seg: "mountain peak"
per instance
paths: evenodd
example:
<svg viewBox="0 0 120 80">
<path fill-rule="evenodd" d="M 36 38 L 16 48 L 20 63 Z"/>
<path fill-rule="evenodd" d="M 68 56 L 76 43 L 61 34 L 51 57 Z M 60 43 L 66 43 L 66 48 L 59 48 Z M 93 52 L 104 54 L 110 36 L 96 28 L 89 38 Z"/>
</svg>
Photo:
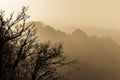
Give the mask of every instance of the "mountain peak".
<svg viewBox="0 0 120 80">
<path fill-rule="evenodd" d="M 79 29 L 75 29 L 77 30 L 73 31 L 72 35 L 78 37 L 83 36 L 87 36 L 87 34 L 83 31 Z"/>
</svg>

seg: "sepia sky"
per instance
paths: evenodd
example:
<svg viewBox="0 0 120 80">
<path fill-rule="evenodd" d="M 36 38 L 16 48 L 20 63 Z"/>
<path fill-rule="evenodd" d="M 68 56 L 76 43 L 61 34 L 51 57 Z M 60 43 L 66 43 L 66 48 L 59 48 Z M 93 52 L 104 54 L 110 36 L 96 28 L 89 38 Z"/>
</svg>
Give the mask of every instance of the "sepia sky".
<svg viewBox="0 0 120 80">
<path fill-rule="evenodd" d="M 24 6 L 29 6 L 29 9 L 28 14 L 32 15 L 31 16 L 30 20 L 41 21 L 45 22 L 45 23 L 50 25 L 58 29 L 62 29 L 67 31 L 71 30 L 75 28 L 79 28 L 79 26 L 86 26 L 90 27 L 95 26 L 100 27 L 111 28 L 120 29 L 120 0 L 0 0 L 0 9 L 5 10 L 7 15 L 8 14 L 13 11 L 17 12 L 20 11 L 21 7 Z"/>
</svg>

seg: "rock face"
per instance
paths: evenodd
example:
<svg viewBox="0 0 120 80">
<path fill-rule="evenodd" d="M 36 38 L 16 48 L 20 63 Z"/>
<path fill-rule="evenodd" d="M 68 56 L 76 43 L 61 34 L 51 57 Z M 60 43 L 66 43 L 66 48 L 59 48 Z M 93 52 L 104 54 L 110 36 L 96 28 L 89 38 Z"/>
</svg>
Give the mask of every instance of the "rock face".
<svg viewBox="0 0 120 80">
<path fill-rule="evenodd" d="M 58 30 L 56 30 L 50 26 L 39 22 L 33 22 L 37 25 L 36 26 L 38 33 L 37 35 L 39 36 L 41 40 L 45 41 L 49 40 L 55 42 L 63 42 L 64 51 L 66 55 L 68 55 L 72 57 L 79 57 L 81 62 L 80 65 L 81 70 L 79 72 L 73 71 L 70 69 L 73 72 L 72 75 L 71 79 L 74 80 L 118 80 L 120 79 L 119 75 L 120 71 L 120 45 L 113 41 L 111 38 L 107 37 L 100 37 L 102 38 L 95 36 L 89 36 L 83 31 L 79 29 L 76 29 L 73 33 L 69 34 L 66 33 L 62 31 Z"/>
</svg>

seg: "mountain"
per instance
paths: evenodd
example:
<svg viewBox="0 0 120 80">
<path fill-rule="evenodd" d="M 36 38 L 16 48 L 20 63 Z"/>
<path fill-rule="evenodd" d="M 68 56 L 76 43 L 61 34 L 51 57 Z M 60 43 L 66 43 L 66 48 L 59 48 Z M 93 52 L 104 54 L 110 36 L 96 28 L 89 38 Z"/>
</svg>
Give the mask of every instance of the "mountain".
<svg viewBox="0 0 120 80">
<path fill-rule="evenodd" d="M 80 69 L 82 69 L 78 72 L 76 71 L 72 71 L 72 69 L 67 69 L 72 72 L 72 76 L 71 79 L 74 80 L 120 80 L 119 74 L 120 72 L 120 52 L 120 45 L 113 40 L 112 38 L 108 37 L 102 37 L 95 35 L 97 36 L 88 35 L 87 33 L 80 29 L 77 29 L 70 34 L 68 34 L 62 31 L 58 30 L 56 30 L 50 26 L 40 22 L 34 22 L 36 26 L 38 35 L 39 36 L 41 40 L 46 41 L 51 40 L 49 41 L 56 42 L 61 42 L 63 43 L 64 51 L 65 55 L 69 55 L 72 58 L 79 57 L 80 59 Z"/>
<path fill-rule="evenodd" d="M 120 30 L 118 29 L 110 29 L 97 27 L 81 27 L 79 28 L 87 33 L 87 34 L 92 35 L 98 36 L 101 37 L 109 37 L 115 41 L 120 44 Z"/>
</svg>

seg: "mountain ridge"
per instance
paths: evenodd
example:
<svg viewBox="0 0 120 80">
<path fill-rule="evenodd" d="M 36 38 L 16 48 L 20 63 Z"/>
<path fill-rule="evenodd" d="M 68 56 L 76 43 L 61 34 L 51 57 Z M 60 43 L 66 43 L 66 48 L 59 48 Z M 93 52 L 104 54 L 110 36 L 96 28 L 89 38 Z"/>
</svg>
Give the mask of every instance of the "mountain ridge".
<svg viewBox="0 0 120 80">
<path fill-rule="evenodd" d="M 120 63 L 120 45 L 114 41 L 114 40 L 109 37 L 103 37 L 93 36 L 89 36 L 87 33 L 80 29 L 77 29 L 70 34 L 64 32 L 60 30 L 57 30 L 52 27 L 48 25 L 46 25 L 42 23 L 37 22 L 37 23 L 34 22 L 36 26 L 38 35 L 43 41 L 47 41 L 50 40 L 52 42 L 63 42 L 64 53 L 67 55 L 71 56 L 72 58 L 76 57 L 80 57 L 80 61 L 84 62 L 88 62 L 89 64 L 86 63 L 81 65 L 84 67 L 86 67 L 82 69 L 84 70 L 78 73 L 85 76 L 89 76 L 90 74 L 91 73 L 87 73 L 86 70 L 87 69 L 94 72 L 94 68 L 98 71 L 94 73 L 93 72 L 94 76 L 96 73 L 98 74 L 100 73 L 103 78 L 106 78 L 102 80 L 113 80 L 112 76 L 113 78 L 114 76 L 114 80 L 118 80 L 120 79 L 119 75 L 120 71 L 119 67 L 120 67 L 119 61 Z M 84 80 L 88 80 L 84 77 L 80 78 L 82 77 L 76 76 L 79 78 L 75 80 L 80 80 L 80 79 Z M 104 71 L 100 72 L 102 71 L 98 70 L 102 68 L 105 69 L 106 76 L 103 75 Z M 92 80 L 97 80 L 95 79 L 101 80 L 97 78 L 93 78 Z M 85 73 L 83 75 L 83 73 L 85 69 Z M 111 73 L 109 74 L 107 76 L 107 73 Z M 76 78 L 74 76 L 73 80 Z M 110 75 L 114 74 L 113 75 L 113 76 Z M 99 75 L 97 76 L 100 77 Z M 117 78 L 119 79 L 116 79 Z"/>
</svg>

